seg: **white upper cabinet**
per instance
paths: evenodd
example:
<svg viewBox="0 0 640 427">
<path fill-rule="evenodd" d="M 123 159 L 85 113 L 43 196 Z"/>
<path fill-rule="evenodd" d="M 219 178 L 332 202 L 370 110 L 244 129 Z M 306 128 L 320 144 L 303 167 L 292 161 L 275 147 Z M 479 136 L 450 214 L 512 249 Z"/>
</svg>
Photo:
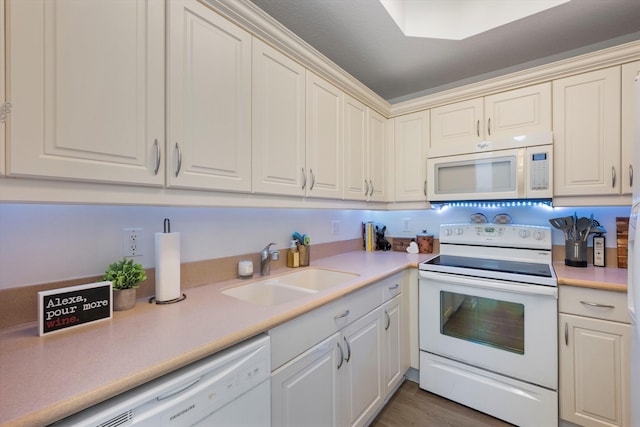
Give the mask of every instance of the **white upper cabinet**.
<svg viewBox="0 0 640 427">
<path fill-rule="evenodd" d="M 251 35 L 230 22 L 197 0 L 173 0 L 167 3 L 169 8 L 168 31 L 168 91 L 167 186 L 247 192 L 251 191 Z"/>
<path fill-rule="evenodd" d="M 342 198 L 343 132 L 342 128 L 343 94 L 339 89 L 307 70 L 306 93 L 306 172 L 307 179 L 306 194 L 311 197 Z"/>
<path fill-rule="evenodd" d="M 394 182 L 395 188 L 395 201 L 426 201 L 426 169 L 429 138 L 429 111 L 422 111 L 401 116 L 394 119 L 394 154 L 395 178 Z"/>
<path fill-rule="evenodd" d="M 620 66 L 608 68 L 553 81 L 554 163 L 554 196 L 564 196 L 605 195 L 620 194 L 621 188 L 620 147 L 621 75 Z"/>
<path fill-rule="evenodd" d="M 640 116 L 635 110 L 634 101 L 634 90 L 633 88 L 636 77 L 640 76 L 640 61 L 622 65 L 622 73 L 621 92 L 622 96 L 621 147 L 621 188 L 622 194 L 632 194 L 632 188 L 634 177 L 633 165 L 634 151 L 634 126 L 640 126 L 640 124 L 636 123 L 636 118 Z M 640 185 L 637 180 L 635 185 Z M 636 178 L 640 179 L 640 175 Z M 635 172 L 640 174 L 640 171 Z"/>
<path fill-rule="evenodd" d="M 386 201 L 387 196 L 386 147 L 386 119 L 360 102 L 345 94 L 344 111 L 344 198 L 354 200 Z"/>
<path fill-rule="evenodd" d="M 7 99 L 13 106 L 7 120 L 7 174 L 14 176 L 35 176 L 90 181 L 163 185 L 164 177 L 161 168 L 164 140 L 164 64 L 165 2 L 140 0 L 130 1 L 94 0 L 88 2 L 69 0 L 7 1 L 7 61 Z"/>
<path fill-rule="evenodd" d="M 252 121 L 253 139 L 252 152 L 253 192 L 292 195 L 304 195 L 306 181 L 305 158 L 305 69 L 297 63 L 254 37 L 253 46 L 253 114 Z"/>
<path fill-rule="evenodd" d="M 430 157 L 437 157 L 441 156 L 511 148 L 515 147 L 513 137 L 551 131 L 551 83 L 544 83 L 538 85 L 521 88 L 484 97 L 438 107 L 431 110 L 431 140 L 429 148 Z"/>
</svg>

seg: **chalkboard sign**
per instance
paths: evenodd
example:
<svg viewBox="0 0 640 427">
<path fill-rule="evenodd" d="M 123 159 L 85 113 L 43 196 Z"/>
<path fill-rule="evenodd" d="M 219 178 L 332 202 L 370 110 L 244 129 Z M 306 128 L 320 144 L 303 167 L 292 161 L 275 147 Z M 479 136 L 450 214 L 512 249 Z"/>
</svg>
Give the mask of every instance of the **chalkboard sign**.
<svg viewBox="0 0 640 427">
<path fill-rule="evenodd" d="M 81 285 L 38 292 L 39 336 L 49 333 L 112 317 L 112 285 L 109 281 Z"/>
</svg>

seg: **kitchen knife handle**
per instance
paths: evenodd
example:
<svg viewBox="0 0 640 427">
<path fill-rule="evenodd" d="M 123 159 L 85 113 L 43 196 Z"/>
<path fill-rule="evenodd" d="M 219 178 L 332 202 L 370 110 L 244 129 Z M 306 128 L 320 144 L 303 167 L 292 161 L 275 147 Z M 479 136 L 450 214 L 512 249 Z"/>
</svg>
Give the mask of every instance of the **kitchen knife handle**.
<svg viewBox="0 0 640 427">
<path fill-rule="evenodd" d="M 179 173 L 181 169 L 182 161 L 182 157 L 181 150 L 178 143 L 176 141 L 175 148 L 177 156 L 177 165 L 175 173 L 175 177 L 178 177 Z"/>
<path fill-rule="evenodd" d="M 160 147 L 157 138 L 154 140 L 154 144 L 156 156 L 156 162 L 154 170 L 154 175 L 157 175 L 160 167 L 161 157 Z"/>
<path fill-rule="evenodd" d="M 490 137 L 491 133 L 491 118 L 488 118 L 488 134 Z"/>
<path fill-rule="evenodd" d="M 304 190 L 306 186 L 307 180 L 307 178 L 304 167 L 301 170 L 303 181 L 301 189 Z"/>
<path fill-rule="evenodd" d="M 633 165 L 629 165 L 629 186 L 632 187 L 633 185 Z"/>
<path fill-rule="evenodd" d="M 369 196 L 372 196 L 374 192 L 374 188 L 373 184 L 371 180 L 369 180 L 370 186 L 370 192 Z"/>
<path fill-rule="evenodd" d="M 338 341 L 337 346 L 340 352 L 340 361 L 337 367 L 338 371 L 340 369 L 343 364 L 344 360 L 344 352 L 339 342 Z"/>
<path fill-rule="evenodd" d="M 364 193 L 365 195 L 365 196 L 369 194 L 369 185 L 366 179 L 364 179 L 365 189 Z"/>
<path fill-rule="evenodd" d="M 616 182 L 616 173 L 615 166 L 612 166 L 612 186 L 614 189 Z"/>
<path fill-rule="evenodd" d="M 568 345 L 568 340 L 569 336 L 568 327 L 568 323 L 565 323 L 565 328 L 564 332 L 565 338 L 565 345 L 569 346 Z"/>
</svg>

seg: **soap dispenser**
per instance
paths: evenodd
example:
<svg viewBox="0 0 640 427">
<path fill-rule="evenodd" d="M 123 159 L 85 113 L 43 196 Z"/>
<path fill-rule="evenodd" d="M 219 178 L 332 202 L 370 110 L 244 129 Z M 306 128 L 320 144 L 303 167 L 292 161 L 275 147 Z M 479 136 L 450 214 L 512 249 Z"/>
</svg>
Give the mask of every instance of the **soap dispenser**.
<svg viewBox="0 0 640 427">
<path fill-rule="evenodd" d="M 295 240 L 291 240 L 291 243 L 287 257 L 287 266 L 293 268 L 299 267 L 300 263 L 299 253 L 296 242 Z"/>
</svg>

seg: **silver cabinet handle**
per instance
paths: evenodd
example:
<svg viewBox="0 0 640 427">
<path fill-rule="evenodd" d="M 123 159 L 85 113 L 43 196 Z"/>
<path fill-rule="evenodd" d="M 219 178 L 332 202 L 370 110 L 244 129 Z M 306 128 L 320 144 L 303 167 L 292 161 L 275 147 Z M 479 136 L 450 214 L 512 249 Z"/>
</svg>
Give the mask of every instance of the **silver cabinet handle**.
<svg viewBox="0 0 640 427">
<path fill-rule="evenodd" d="M 391 322 L 390 316 L 387 310 L 384 311 L 387 321 L 387 323 L 384 329 L 385 329 L 385 331 L 389 329 Z"/>
<path fill-rule="evenodd" d="M 369 180 L 370 186 L 370 192 L 369 196 L 372 196 L 374 192 L 374 188 L 373 184 L 371 180 Z"/>
<path fill-rule="evenodd" d="M 346 337 L 343 337 L 344 342 L 346 343 L 347 349 L 347 356 L 345 360 L 345 362 L 349 363 L 351 356 L 351 352 L 350 345 Z"/>
<path fill-rule="evenodd" d="M 603 308 L 614 309 L 615 307 L 616 306 L 610 305 L 597 303 L 585 301 L 580 301 L 581 304 L 592 307 Z"/>
<path fill-rule="evenodd" d="M 340 352 L 340 361 L 337 367 L 338 371 L 340 369 L 343 364 L 344 360 L 344 353 L 342 348 L 339 342 L 338 341 L 337 346 Z"/>
<path fill-rule="evenodd" d="M 616 181 L 616 173 L 615 166 L 612 166 L 612 187 L 615 187 Z"/>
<path fill-rule="evenodd" d="M 335 320 L 347 317 L 350 313 L 350 310 L 346 309 L 342 314 L 336 315 L 334 317 Z"/>
<path fill-rule="evenodd" d="M 313 169 L 310 169 L 311 181 L 310 190 L 313 190 L 315 183 L 315 176 L 312 170 Z"/>
<path fill-rule="evenodd" d="M 154 144 L 156 156 L 156 162 L 154 170 L 154 175 L 157 175 L 160 167 L 161 160 L 161 156 L 160 147 L 157 138 L 154 140 Z"/>
<path fill-rule="evenodd" d="M 396 285 L 391 286 L 390 285 L 388 289 L 391 290 L 395 290 L 399 288 L 399 284 L 394 284 Z"/>
<path fill-rule="evenodd" d="M 365 189 L 364 193 L 366 197 L 367 194 L 368 196 L 369 191 L 369 187 L 368 183 L 366 179 L 364 179 Z"/>
<path fill-rule="evenodd" d="M 477 123 L 476 129 L 477 133 L 477 136 L 480 137 L 479 131 L 479 127 L 480 121 L 478 118 Z"/>
<path fill-rule="evenodd" d="M 569 346 L 568 345 L 568 334 L 569 336 L 568 327 L 568 323 L 565 323 L 564 333 L 565 337 L 565 345 Z"/>
<path fill-rule="evenodd" d="M 176 141 L 175 148 L 177 155 L 177 167 L 175 173 L 175 175 L 177 178 L 181 169 L 182 161 L 182 156 L 180 148 L 178 143 Z"/>
<path fill-rule="evenodd" d="M 488 135 L 491 135 L 491 118 L 488 118 Z"/>
<path fill-rule="evenodd" d="M 633 185 L 633 165 L 629 165 L 629 186 L 632 187 Z"/>
<path fill-rule="evenodd" d="M 307 178 L 304 167 L 301 170 L 303 181 L 302 185 L 301 190 L 304 190 L 306 186 L 307 180 Z"/>
<path fill-rule="evenodd" d="M 427 197 L 427 182 L 425 179 L 423 186 L 423 192 L 425 197 Z"/>
</svg>

